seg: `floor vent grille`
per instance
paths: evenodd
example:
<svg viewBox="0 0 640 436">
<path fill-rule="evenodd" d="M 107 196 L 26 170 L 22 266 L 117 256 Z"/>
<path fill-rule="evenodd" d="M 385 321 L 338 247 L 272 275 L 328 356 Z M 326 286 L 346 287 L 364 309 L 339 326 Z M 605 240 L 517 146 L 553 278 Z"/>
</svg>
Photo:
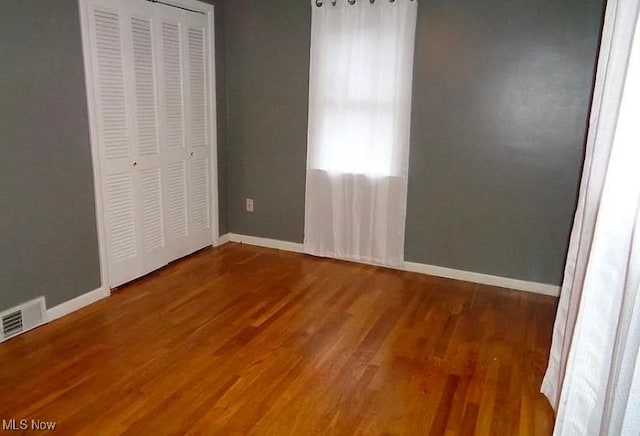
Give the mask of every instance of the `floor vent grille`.
<svg viewBox="0 0 640 436">
<path fill-rule="evenodd" d="M 46 321 L 46 310 L 44 297 L 40 297 L 22 305 L 8 310 L 0 314 L 1 321 L 0 342 L 16 336 L 34 328 L 42 324 Z"/>
<path fill-rule="evenodd" d="M 8 337 L 15 335 L 23 331 L 22 311 L 18 311 L 5 315 L 2 319 L 2 330 L 3 336 Z"/>
</svg>

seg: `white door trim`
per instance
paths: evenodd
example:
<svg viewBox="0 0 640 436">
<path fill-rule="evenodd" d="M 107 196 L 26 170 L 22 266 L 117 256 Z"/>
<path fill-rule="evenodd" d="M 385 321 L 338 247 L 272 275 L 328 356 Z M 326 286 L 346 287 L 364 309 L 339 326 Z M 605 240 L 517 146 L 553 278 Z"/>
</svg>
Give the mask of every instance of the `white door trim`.
<svg viewBox="0 0 640 436">
<path fill-rule="evenodd" d="M 100 153 L 98 146 L 98 131 L 96 115 L 96 104 L 94 90 L 94 74 L 90 41 L 91 29 L 88 0 L 78 0 L 85 79 L 85 85 L 89 123 L 90 143 L 92 160 L 97 232 L 98 240 L 101 284 L 100 288 L 105 297 L 111 294 L 109 282 L 109 266 L 107 254 L 105 217 L 104 212 L 104 196 L 102 188 L 102 171 Z M 217 143 L 217 115 L 215 93 L 216 88 L 215 73 L 215 41 L 214 6 L 195 0 L 163 0 L 163 2 L 185 7 L 205 14 L 209 25 L 208 42 L 211 52 L 209 57 L 208 80 L 210 85 L 208 98 L 209 108 L 210 154 L 210 175 L 211 187 L 210 209 L 212 239 L 214 246 L 219 239 L 219 209 Z"/>
<path fill-rule="evenodd" d="M 87 102 L 87 107 L 89 122 L 90 142 L 93 172 L 94 196 L 96 215 L 96 222 L 99 250 L 100 272 L 101 282 L 100 287 L 105 295 L 110 295 L 110 289 L 108 285 L 108 266 L 106 242 L 106 229 L 104 217 L 104 204 L 102 188 L 102 175 L 100 153 L 98 147 L 98 137 L 95 96 L 93 90 L 93 67 L 91 50 L 90 45 L 90 31 L 89 8 L 86 0 L 78 0 L 81 29 L 81 39 L 83 55 L 85 79 L 85 87 Z"/>
</svg>

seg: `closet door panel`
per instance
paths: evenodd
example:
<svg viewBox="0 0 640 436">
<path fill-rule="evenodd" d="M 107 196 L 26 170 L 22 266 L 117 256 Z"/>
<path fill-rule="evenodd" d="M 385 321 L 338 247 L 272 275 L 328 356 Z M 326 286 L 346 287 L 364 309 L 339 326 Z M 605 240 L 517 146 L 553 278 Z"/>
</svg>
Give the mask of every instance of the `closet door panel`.
<svg viewBox="0 0 640 436">
<path fill-rule="evenodd" d="M 166 186 L 164 215 L 167 226 L 165 232 L 169 260 L 180 258 L 190 253 L 189 243 L 188 214 L 188 176 L 187 153 L 185 133 L 185 99 L 183 87 L 184 78 L 183 33 L 183 11 L 166 7 L 158 6 L 154 30 L 156 38 L 159 42 L 157 50 L 159 95 L 161 152 L 164 158 L 163 162 Z"/>
<path fill-rule="evenodd" d="M 188 76 L 185 83 L 188 105 L 187 143 L 189 163 L 189 242 L 192 252 L 212 244 L 212 238 L 210 207 L 211 203 L 210 154 L 211 150 L 209 133 L 207 128 L 209 115 L 208 96 L 211 91 L 207 78 L 209 60 L 206 53 L 210 53 L 206 31 L 207 23 L 204 16 L 197 14 L 186 14 L 185 21 L 184 37 L 187 42 L 185 52 L 186 60 L 185 65 L 188 71 Z"/>
<path fill-rule="evenodd" d="M 155 9 L 152 4 L 140 1 L 134 1 L 127 4 L 130 14 L 128 26 L 130 62 L 131 70 L 128 76 L 132 78 L 131 89 L 133 113 L 133 135 L 132 148 L 136 156 L 134 171 L 137 189 L 136 193 L 140 230 L 139 247 L 141 254 L 139 275 L 143 275 L 168 263 L 168 256 L 165 235 L 164 196 L 165 186 L 163 174 L 163 157 L 161 151 L 158 127 L 158 97 L 156 79 L 156 62 L 155 49 L 156 41 L 153 31 Z"/>
<path fill-rule="evenodd" d="M 89 3 L 91 35 L 92 60 L 94 75 L 94 90 L 98 136 L 98 147 L 100 152 L 104 201 L 105 224 L 107 236 L 107 254 L 109 262 L 109 281 L 112 288 L 136 277 L 138 272 L 140 254 L 137 236 L 139 232 L 135 199 L 136 191 L 132 161 L 135 157 L 130 146 L 131 141 L 129 123 L 130 109 L 128 102 L 125 65 L 126 59 L 124 52 L 123 21 L 127 19 L 119 7 L 119 2 L 102 2 L 97 1 Z"/>
</svg>

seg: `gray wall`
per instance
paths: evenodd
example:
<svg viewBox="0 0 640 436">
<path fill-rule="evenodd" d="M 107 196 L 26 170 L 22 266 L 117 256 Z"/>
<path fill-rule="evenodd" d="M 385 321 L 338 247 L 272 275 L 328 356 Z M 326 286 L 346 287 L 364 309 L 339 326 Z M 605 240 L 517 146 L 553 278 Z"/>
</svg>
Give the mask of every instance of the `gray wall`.
<svg viewBox="0 0 640 436">
<path fill-rule="evenodd" d="M 2 0 L 0 9 L 0 155 L 0 311 L 42 295 L 46 296 L 48 308 L 100 287 L 99 263 L 84 74 L 77 0 Z M 222 234 L 228 231 L 226 204 L 227 161 L 225 148 L 226 122 L 224 74 L 224 10 L 219 1 L 209 0 L 216 5 L 217 95 L 219 141 L 220 229 Z"/>
<path fill-rule="evenodd" d="M 603 4 L 602 0 L 520 0 L 505 2 L 500 0 L 421 1 L 417 34 L 407 228 L 406 257 L 417 262 L 553 284 L 560 284 L 568 238 L 575 208 Z"/>
<path fill-rule="evenodd" d="M 576 196 L 604 0 L 516 0 L 509 2 L 494 0 L 420 0 L 415 61 L 411 151 L 406 239 L 406 260 L 553 284 L 560 282 Z M 245 1 L 226 1 L 226 43 L 228 190 L 230 232 L 301 242 L 303 238 L 310 13 L 309 0 Z M 255 198 L 255 213 L 244 212 L 244 198 Z"/>
<path fill-rule="evenodd" d="M 2 0 L 0 15 L 0 165 L 0 311 L 44 294 L 49 308 L 100 286 L 99 264 L 93 191 L 91 160 L 78 12 L 75 0 Z"/>
<path fill-rule="evenodd" d="M 228 205 L 230 232 L 291 241 L 303 241 L 304 215 L 310 24 L 310 2 L 303 0 L 283 0 L 267 2 L 263 0 L 230 0 L 225 3 L 227 108 L 228 114 L 227 148 L 228 156 Z M 244 212 L 244 198 L 255 199 L 253 213 Z"/>
</svg>

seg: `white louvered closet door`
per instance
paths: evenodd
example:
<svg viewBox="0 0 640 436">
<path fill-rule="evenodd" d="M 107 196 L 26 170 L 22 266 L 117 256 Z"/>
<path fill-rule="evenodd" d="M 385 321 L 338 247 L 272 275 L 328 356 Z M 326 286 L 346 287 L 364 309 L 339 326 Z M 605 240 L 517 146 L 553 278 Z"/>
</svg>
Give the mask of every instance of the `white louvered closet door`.
<svg viewBox="0 0 640 436">
<path fill-rule="evenodd" d="M 160 76 L 162 126 L 161 133 L 166 159 L 167 188 L 166 203 L 167 238 L 170 256 L 175 259 L 212 244 L 211 221 L 210 139 L 207 126 L 209 113 L 207 76 L 208 70 L 207 23 L 205 15 L 175 9 L 164 10 L 156 28 L 157 36 L 161 41 L 160 48 L 161 69 Z"/>
<path fill-rule="evenodd" d="M 161 112 L 161 133 L 166 179 L 165 214 L 167 225 L 166 233 L 170 258 L 175 259 L 190 254 L 188 223 L 188 167 L 186 133 L 186 110 L 184 87 L 185 70 L 184 65 L 184 45 L 183 32 L 185 11 L 173 8 L 165 7 L 162 11 L 156 24 L 155 32 L 158 42 L 160 106 Z"/>
<path fill-rule="evenodd" d="M 138 276 L 140 268 L 140 222 L 136 205 L 136 187 L 134 170 L 135 152 L 131 146 L 132 141 L 130 119 L 132 115 L 126 77 L 125 37 L 123 30 L 127 17 L 119 2 L 107 1 L 93 1 L 89 10 L 92 32 L 91 37 L 95 106 L 102 175 L 102 184 L 109 269 L 109 279 L 111 287 L 117 286 Z"/>
<path fill-rule="evenodd" d="M 209 110 L 208 97 L 213 91 L 209 89 L 207 81 L 209 64 L 207 54 L 213 51 L 206 45 L 209 40 L 207 33 L 207 21 L 205 15 L 190 13 L 186 13 L 184 35 L 187 73 L 185 83 L 188 112 L 186 131 L 189 170 L 188 174 L 189 192 L 189 241 L 191 252 L 212 244 L 211 217 L 211 203 L 210 156 L 211 152 L 208 126 Z"/>
<path fill-rule="evenodd" d="M 134 157 L 134 178 L 136 189 L 136 204 L 139 222 L 139 252 L 141 252 L 138 276 L 146 274 L 168 263 L 170 259 L 168 255 L 165 232 L 164 197 L 165 187 L 163 172 L 164 157 L 161 152 L 159 129 L 159 120 L 158 95 L 156 77 L 156 61 L 155 48 L 157 41 L 153 31 L 156 19 L 156 7 L 152 3 L 144 1 L 125 1 L 128 10 L 127 19 L 124 25 L 126 63 L 130 99 L 132 132 L 131 150 Z"/>
<path fill-rule="evenodd" d="M 186 11 L 142 0 L 87 0 L 90 18 L 93 88 L 102 174 L 102 186 L 109 267 L 109 284 L 111 288 L 134 279 L 212 243 L 211 220 L 211 148 L 209 126 L 208 44 L 206 15 Z"/>
</svg>

